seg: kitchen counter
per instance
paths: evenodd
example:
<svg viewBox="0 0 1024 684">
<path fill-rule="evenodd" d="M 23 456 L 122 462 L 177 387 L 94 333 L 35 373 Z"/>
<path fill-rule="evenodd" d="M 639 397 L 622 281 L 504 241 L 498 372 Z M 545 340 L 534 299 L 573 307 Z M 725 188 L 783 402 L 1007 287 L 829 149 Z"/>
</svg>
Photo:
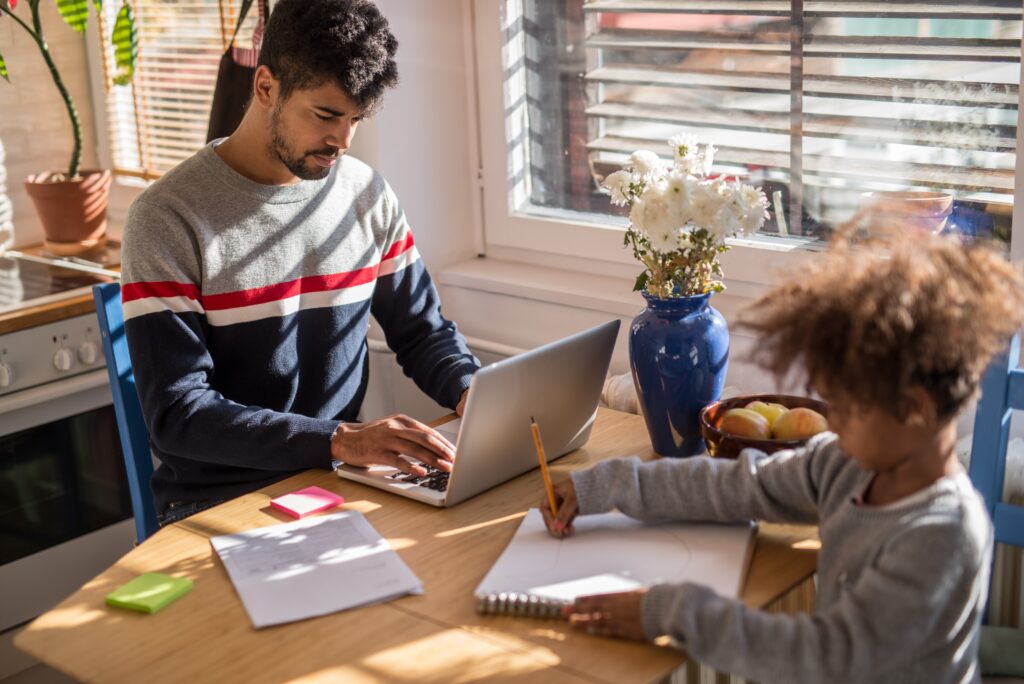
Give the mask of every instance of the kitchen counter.
<svg viewBox="0 0 1024 684">
<path fill-rule="evenodd" d="M 63 297 L 57 300 L 0 313 L 0 334 L 5 334 L 94 312 L 95 308 L 91 292 Z M 118 271 L 120 242 L 111 241 L 101 260 L 87 253 L 84 258 L 95 258 L 103 263 L 103 267 Z M 42 245 L 18 250 L 26 254 L 42 255 Z"/>
</svg>

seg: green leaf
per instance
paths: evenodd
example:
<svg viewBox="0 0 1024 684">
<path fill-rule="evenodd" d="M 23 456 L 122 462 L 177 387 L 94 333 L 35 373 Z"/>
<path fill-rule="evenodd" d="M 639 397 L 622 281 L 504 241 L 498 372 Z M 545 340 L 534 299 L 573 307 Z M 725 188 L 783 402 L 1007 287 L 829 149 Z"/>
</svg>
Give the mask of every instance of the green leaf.
<svg viewBox="0 0 1024 684">
<path fill-rule="evenodd" d="M 88 16 L 88 0 L 57 0 L 58 9 L 64 21 L 78 33 L 84 33 L 86 29 L 86 25 Z"/>
<path fill-rule="evenodd" d="M 102 16 L 102 0 L 93 0 L 93 5 L 96 12 L 98 16 Z"/>
<path fill-rule="evenodd" d="M 649 275 L 645 270 L 637 278 L 634 285 L 633 291 L 641 291 L 645 289 L 649 279 Z"/>
<path fill-rule="evenodd" d="M 138 36 L 133 14 L 129 2 L 125 1 L 118 13 L 112 35 L 112 42 L 114 46 L 115 73 L 112 82 L 117 85 L 126 85 L 132 80 L 138 54 Z"/>
<path fill-rule="evenodd" d="M 4 59 L 2 55 L 0 55 L 0 77 L 3 77 L 7 82 L 11 82 L 10 81 L 6 65 Z"/>
</svg>

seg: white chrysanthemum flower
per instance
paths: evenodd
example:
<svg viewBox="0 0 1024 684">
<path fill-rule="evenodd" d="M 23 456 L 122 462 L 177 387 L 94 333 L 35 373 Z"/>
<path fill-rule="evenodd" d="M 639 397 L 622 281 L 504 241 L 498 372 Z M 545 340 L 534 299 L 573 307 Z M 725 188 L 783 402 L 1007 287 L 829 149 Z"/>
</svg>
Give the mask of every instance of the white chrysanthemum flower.
<svg viewBox="0 0 1024 684">
<path fill-rule="evenodd" d="M 679 241 L 682 224 L 680 218 L 679 203 L 674 193 L 669 188 L 668 183 L 663 182 L 649 185 L 635 201 L 629 218 L 636 229 L 646 237 L 654 250 L 664 253 L 673 251 L 679 248 Z"/>
<path fill-rule="evenodd" d="M 764 223 L 769 217 L 768 209 L 769 205 L 768 199 L 761 188 L 743 184 L 738 184 L 738 191 L 736 195 L 736 200 L 742 211 L 742 215 L 739 226 L 740 230 L 746 234 L 752 234 L 760 230 Z"/>
<path fill-rule="evenodd" d="M 701 151 L 697 162 L 698 174 L 703 177 L 710 175 L 713 166 L 714 158 L 718 148 L 709 143 L 704 145 Z"/>
<path fill-rule="evenodd" d="M 635 182 L 633 174 L 624 170 L 620 170 L 609 174 L 602 185 L 610 192 L 611 198 L 610 200 L 613 205 L 622 206 L 629 204 L 632 199 L 630 192 L 630 184 Z"/>
<path fill-rule="evenodd" d="M 666 253 L 675 251 L 680 248 L 679 237 L 679 229 L 671 230 L 666 229 L 651 235 L 648 238 L 653 249 L 662 253 Z"/>
<path fill-rule="evenodd" d="M 675 163 L 678 165 L 685 160 L 690 159 L 698 153 L 699 145 L 696 137 L 689 134 L 679 134 L 668 139 L 668 145 L 672 150 Z"/>
<path fill-rule="evenodd" d="M 677 201 L 683 202 L 690 193 L 690 186 L 688 182 L 691 178 L 674 167 L 669 173 L 665 179 L 665 188 L 666 192 L 675 197 Z"/>
<path fill-rule="evenodd" d="M 711 182 L 716 199 L 716 205 L 713 218 L 706 228 L 714 235 L 717 242 L 722 242 L 725 238 L 734 234 L 739 230 L 739 225 L 745 213 L 737 201 L 738 184 L 725 182 L 717 179 Z"/>
<path fill-rule="evenodd" d="M 721 189 L 724 183 L 717 179 L 712 181 L 701 181 L 695 184 L 692 196 L 691 222 L 698 228 L 704 228 L 718 237 L 722 232 L 722 228 L 717 223 L 717 217 L 721 208 L 727 200 L 727 196 L 722 195 Z"/>
<path fill-rule="evenodd" d="M 646 150 L 638 150 L 631 155 L 629 159 L 629 164 L 633 171 L 640 179 L 648 182 L 659 178 L 664 174 L 665 168 L 665 164 L 656 153 Z"/>
<path fill-rule="evenodd" d="M 667 191 L 675 198 L 680 225 L 684 226 L 693 221 L 694 211 L 694 201 L 696 194 L 700 192 L 700 181 L 696 178 L 683 172 L 676 167 L 669 176 L 666 182 Z"/>
<path fill-rule="evenodd" d="M 694 136 L 687 134 L 681 134 L 671 138 L 668 143 L 673 152 L 675 169 L 683 173 L 700 177 L 710 175 L 715 155 L 716 149 L 712 144 L 700 144 Z"/>
</svg>

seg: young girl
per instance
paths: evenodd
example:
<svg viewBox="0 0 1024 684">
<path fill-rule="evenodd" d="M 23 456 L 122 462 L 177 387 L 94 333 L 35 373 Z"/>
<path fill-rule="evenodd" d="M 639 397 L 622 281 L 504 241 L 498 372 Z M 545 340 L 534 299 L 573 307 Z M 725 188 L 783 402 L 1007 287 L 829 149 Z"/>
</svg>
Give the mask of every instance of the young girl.
<svg viewBox="0 0 1024 684">
<path fill-rule="evenodd" d="M 780 378 L 793 367 L 806 371 L 807 384 L 828 400 L 830 432 L 813 437 L 804 448 L 770 455 L 747 449 L 734 461 L 706 457 L 641 463 L 637 458 L 606 461 L 555 486 L 560 509 L 556 519 L 541 505 L 550 533 L 558 538 L 571 534 L 574 516 L 618 509 L 633 517 L 653 521 L 680 519 L 726 522 L 747 519 L 818 524 L 822 544 L 818 565 L 817 607 L 814 615 L 782 615 L 753 610 L 697 584 L 658 585 L 647 590 L 580 598 L 571 609 L 571 621 L 592 633 L 644 641 L 671 635 L 694 657 L 718 669 L 763 682 L 972 682 L 980 679 L 977 663 L 978 629 L 987 594 L 993 537 L 984 506 L 954 454 L 956 415 L 974 397 L 982 371 L 1024 321 L 1024 280 L 1010 264 L 990 250 L 936 238 L 918 237 L 894 245 L 851 248 L 838 245 L 755 303 L 743 324 L 763 338 L 756 359 Z"/>
</svg>

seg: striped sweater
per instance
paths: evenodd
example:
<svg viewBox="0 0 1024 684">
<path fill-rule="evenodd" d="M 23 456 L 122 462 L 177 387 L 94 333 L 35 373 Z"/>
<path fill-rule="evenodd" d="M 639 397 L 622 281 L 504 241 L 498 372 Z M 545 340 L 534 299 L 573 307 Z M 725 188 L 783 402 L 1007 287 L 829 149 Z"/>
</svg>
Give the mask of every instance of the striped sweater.
<svg viewBox="0 0 1024 684">
<path fill-rule="evenodd" d="M 441 315 L 438 294 L 420 259 L 410 229 L 391 189 L 379 174 L 354 158 L 343 157 L 325 179 L 273 187 L 256 183 L 233 171 L 214 151 L 215 141 L 150 186 L 130 208 L 123 241 L 123 304 L 129 349 L 154 454 L 162 461 L 152 480 L 158 512 L 172 502 L 215 501 L 236 496 L 305 469 L 330 466 L 330 438 L 340 421 L 355 421 L 368 384 L 367 334 L 371 312 L 407 375 L 440 404 L 453 408 L 479 365 L 452 324 Z"/>
</svg>

